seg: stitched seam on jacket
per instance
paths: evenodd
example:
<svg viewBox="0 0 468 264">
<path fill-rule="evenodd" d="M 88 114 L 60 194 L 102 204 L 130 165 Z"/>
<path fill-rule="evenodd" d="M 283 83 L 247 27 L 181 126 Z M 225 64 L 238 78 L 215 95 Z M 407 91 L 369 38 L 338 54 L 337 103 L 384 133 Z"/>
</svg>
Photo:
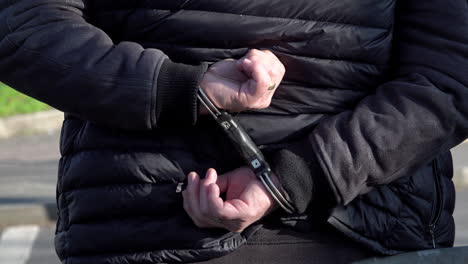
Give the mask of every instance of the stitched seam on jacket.
<svg viewBox="0 0 468 264">
<path fill-rule="evenodd" d="M 146 82 L 142 85 L 149 86 L 153 83 L 149 80 L 143 79 L 131 77 L 132 78 L 118 78 L 110 76 L 105 75 L 101 75 L 86 71 L 76 71 L 77 75 L 81 76 L 85 76 L 103 81 L 115 82 L 119 82 L 127 86 L 134 87 L 138 87 L 140 88 L 142 84 L 137 82 Z M 6 35 L 5 39 L 20 50 L 25 52 L 33 56 L 39 57 L 39 58 L 61 67 L 62 68 L 58 69 L 63 71 L 72 69 L 72 66 L 65 64 L 59 62 L 52 58 L 43 55 L 39 52 L 21 47 L 11 40 Z"/>
<path fill-rule="evenodd" d="M 65 194 L 64 198 L 66 195 L 70 195 L 70 193 L 82 191 L 92 191 L 102 189 L 108 189 L 122 187 L 129 187 L 131 186 L 136 188 L 138 186 L 142 187 L 146 185 L 162 185 L 160 186 L 169 185 L 175 185 L 175 186 L 179 184 L 178 182 L 143 182 L 139 183 L 130 183 L 110 184 L 98 185 L 90 186 L 78 187 L 66 190 L 67 191 L 62 191 L 59 195 L 59 197 Z"/>
<path fill-rule="evenodd" d="M 381 63 L 373 63 L 364 61 L 360 61 L 355 59 L 351 59 L 329 58 L 321 57 L 314 55 L 315 56 L 307 55 L 299 55 L 290 53 L 286 53 L 282 51 L 278 51 L 273 48 L 270 49 L 282 54 L 287 54 L 291 56 L 315 60 L 334 61 L 346 63 L 366 66 L 387 67 L 389 64 Z M 207 50 L 230 51 L 241 50 L 245 49 L 249 49 L 245 47 L 223 48 L 215 48 L 203 46 L 190 46 L 177 44 L 161 43 L 154 43 L 146 40 L 143 44 L 150 44 L 148 45 L 155 44 L 160 47 L 162 46 L 166 47 L 187 48 Z M 138 43 L 142 44 L 141 42 Z"/>
<path fill-rule="evenodd" d="M 16 47 L 20 50 L 30 54 L 31 55 L 39 57 L 57 65 L 62 67 L 61 71 L 62 70 L 67 70 L 71 68 L 71 65 L 65 64 L 60 62 L 53 58 L 45 56 L 37 51 L 28 49 L 22 46 L 10 39 L 8 35 L 4 37 L 9 43 Z M 118 78 L 111 76 L 95 74 L 96 73 L 85 71 L 81 71 L 77 74 L 88 76 L 97 77 L 101 79 L 108 80 L 123 82 L 123 83 L 127 82 L 132 83 L 130 82 L 142 81 L 148 83 L 145 85 L 149 85 L 153 83 L 151 80 L 144 79 L 132 77 L 123 79 L 124 78 Z M 10 35 L 13 31 L 9 22 L 9 18 L 7 18 L 5 22 Z"/>
<path fill-rule="evenodd" d="M 310 22 L 326 23 L 347 26 L 356 27 L 360 28 L 388 30 L 390 28 L 376 26 L 358 25 L 359 24 L 348 23 L 336 22 L 324 20 L 317 20 L 301 18 L 292 18 L 273 16 L 264 16 L 249 14 L 241 14 L 228 12 L 212 11 L 207 10 L 189 9 L 180 9 L 176 12 L 183 11 L 187 11 L 211 13 L 215 13 L 223 15 L 230 15 L 237 16 L 241 15 L 244 17 L 266 18 L 273 19 L 287 20 L 291 21 Z M 151 10 L 155 10 L 171 12 L 173 11 L 167 9 L 149 8 L 136 8 L 134 9 Z M 114 12 L 120 10 L 123 12 L 128 9 L 109 9 L 111 10 L 99 11 L 96 12 L 99 13 Z"/>
<path fill-rule="evenodd" d="M 94 74 L 94 73 L 86 71 L 80 71 L 75 73 L 79 76 L 85 76 L 91 78 L 93 78 L 97 80 L 110 82 L 114 83 L 118 82 L 127 87 L 134 87 L 141 88 L 142 86 L 141 82 L 147 82 L 143 83 L 144 87 L 149 86 L 153 83 L 149 80 L 136 78 L 118 78 L 110 76 Z M 58 66 L 60 66 L 59 70 L 64 71 L 72 69 L 72 67 L 66 64 L 61 63 L 57 61 L 52 58 L 44 56 L 39 52 L 20 47 L 17 44 L 10 40 L 8 36 L 4 38 L 12 45 L 25 52 L 30 54 L 30 55 L 38 57 Z"/>
<path fill-rule="evenodd" d="M 399 174 L 406 169 L 409 167 L 405 164 L 401 166 L 390 175 L 384 179 L 378 179 L 368 180 L 365 182 L 369 185 L 373 185 L 388 184 L 386 183 L 392 182 L 402 176 L 403 175 L 397 175 Z M 451 145 L 451 142 L 446 142 L 441 145 L 440 145 L 439 149 L 429 153 L 421 157 L 422 156 L 417 156 L 408 162 L 406 163 L 409 164 L 416 164 L 415 161 L 421 160 L 425 161 L 426 160 L 431 160 L 435 158 L 441 153 L 444 153 L 440 150 L 444 150 L 448 148 L 446 147 Z"/>
<path fill-rule="evenodd" d="M 148 221 L 157 221 L 161 219 L 164 220 L 168 218 L 176 216 L 180 214 L 180 212 L 184 212 L 183 209 L 182 211 L 174 213 L 170 215 L 166 213 L 156 214 L 151 215 L 147 214 L 129 215 L 128 213 L 123 215 L 114 214 L 109 216 L 105 216 L 99 215 L 94 218 L 89 216 L 83 217 L 82 213 L 79 217 L 74 217 L 75 221 L 70 221 L 69 228 L 61 230 L 59 233 L 68 232 L 71 227 L 75 225 L 87 226 L 88 225 L 99 225 L 106 224 L 112 222 L 121 222 L 131 220 L 137 220 L 148 219 Z M 172 203 L 167 205 L 171 206 L 178 205 L 178 202 Z"/>
<path fill-rule="evenodd" d="M 102 152 L 114 154 L 116 153 L 121 154 L 128 154 L 128 148 L 124 146 L 122 148 L 118 148 L 115 146 L 97 146 L 95 147 L 82 147 L 71 152 L 66 155 L 71 157 L 73 156 L 91 152 Z M 168 150 L 173 151 L 188 151 L 188 148 L 184 147 L 163 147 L 157 146 L 161 149 L 154 149 L 153 146 L 149 146 L 148 149 L 139 148 L 138 150 L 133 150 L 132 152 L 133 154 L 137 153 L 144 154 L 166 154 Z"/>
<path fill-rule="evenodd" d="M 305 60 L 309 59 L 310 60 L 317 60 L 334 61 L 346 63 L 354 64 L 358 65 L 374 67 L 383 66 L 388 66 L 385 64 L 376 64 L 367 62 L 355 61 L 356 60 L 341 59 L 327 58 L 312 56 L 311 57 L 299 55 L 292 54 L 288 54 L 289 56 L 297 58 L 304 58 Z M 286 54 L 282 52 L 280 52 L 278 53 L 284 54 Z"/>
<path fill-rule="evenodd" d="M 131 254 L 141 254 L 152 253 L 156 251 L 175 251 L 179 252 L 184 250 L 191 251 L 195 250 L 202 251 L 206 251 L 210 252 L 212 249 L 217 248 L 221 248 L 221 243 L 217 243 L 219 244 L 211 247 L 199 247 L 175 249 L 169 249 L 171 250 L 165 249 L 157 249 L 149 251 L 145 251 L 135 252 L 124 254 L 119 255 L 117 254 L 113 254 L 113 256 L 123 256 Z M 107 254 L 77 255 L 78 256 L 70 255 L 72 256 L 67 256 L 66 259 L 74 257 L 81 257 L 85 256 L 86 257 L 107 256 L 112 255 L 112 253 L 107 253 Z M 239 235 L 244 242 L 243 245 L 247 241 L 241 232 Z M 218 237 L 221 239 L 218 241 L 223 241 L 227 240 L 224 238 L 223 240 L 223 238 L 227 233 L 221 237 Z M 67 231 L 63 231 L 61 232 L 70 233 Z M 235 232 L 230 232 L 233 233 Z M 67 235 L 69 234 L 64 234 Z"/>
<path fill-rule="evenodd" d="M 278 241 L 270 242 L 248 242 L 245 244 L 246 246 L 251 245 L 258 245 L 262 246 L 262 245 L 266 246 L 285 245 L 285 244 L 289 245 L 293 245 L 310 244 L 316 244 L 322 242 L 320 241 L 303 241 L 299 242 L 295 241 L 288 241 L 276 240 Z"/>
<path fill-rule="evenodd" d="M 71 258 L 95 257 L 107 258 L 112 257 L 122 257 L 124 258 L 130 255 L 139 254 L 149 254 L 157 252 L 164 252 L 179 253 L 182 251 L 187 251 L 192 252 L 196 250 L 197 251 L 203 253 L 207 252 L 212 253 L 214 249 L 218 248 L 219 249 L 223 249 L 220 244 L 216 246 L 208 247 L 197 248 L 165 249 L 157 249 L 149 251 L 134 252 L 125 254 L 115 254 L 109 253 L 105 254 L 83 255 L 73 255 L 65 257 L 65 261 L 69 260 Z M 224 252 L 229 253 L 233 251 L 234 250 L 227 250 Z M 235 251 L 238 247 L 234 249 Z M 246 239 L 242 237 L 244 240 Z"/>
<path fill-rule="evenodd" d="M 269 16 L 247 15 L 242 14 L 243 17 L 267 18 L 274 19 L 293 21 L 304 22 L 309 22 L 331 24 L 346 26 L 362 28 L 373 29 L 388 30 L 388 28 L 373 26 L 367 26 L 348 23 L 333 22 L 322 20 L 313 20 L 297 18 L 290 18 Z M 206 12 L 216 13 L 224 15 L 233 15 L 237 16 L 241 14 L 215 11 L 194 10 L 188 9 L 184 9 L 184 11 Z"/>
</svg>

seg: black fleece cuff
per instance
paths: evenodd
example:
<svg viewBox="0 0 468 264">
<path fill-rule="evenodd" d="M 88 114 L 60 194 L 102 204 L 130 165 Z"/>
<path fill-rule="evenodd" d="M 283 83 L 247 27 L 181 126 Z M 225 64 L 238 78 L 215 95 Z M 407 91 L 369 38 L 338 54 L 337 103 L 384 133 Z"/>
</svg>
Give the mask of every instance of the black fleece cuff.
<svg viewBox="0 0 468 264">
<path fill-rule="evenodd" d="M 315 154 L 312 149 L 309 142 L 301 142 L 290 143 L 283 148 L 267 155 L 272 169 L 280 180 L 283 188 L 286 192 L 298 213 L 303 213 L 313 203 L 322 208 L 326 207 L 329 208 L 336 204 L 332 190 L 320 165 Z M 316 199 L 315 204 L 313 199 Z"/>
<path fill-rule="evenodd" d="M 197 89 L 202 78 L 207 69 L 207 63 L 197 66 L 175 63 L 166 58 L 162 65 L 158 76 L 157 85 L 156 105 L 155 110 L 155 127 L 168 126 L 172 127 L 194 125 L 197 120 L 198 112 Z"/>
</svg>

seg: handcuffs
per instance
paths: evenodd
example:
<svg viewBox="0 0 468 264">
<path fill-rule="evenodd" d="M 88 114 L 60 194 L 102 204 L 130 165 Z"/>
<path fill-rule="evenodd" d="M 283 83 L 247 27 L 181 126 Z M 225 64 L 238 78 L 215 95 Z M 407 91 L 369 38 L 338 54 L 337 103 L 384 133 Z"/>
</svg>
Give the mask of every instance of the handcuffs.
<svg viewBox="0 0 468 264">
<path fill-rule="evenodd" d="M 238 152 L 247 164 L 254 172 L 257 177 L 263 184 L 268 191 L 278 204 L 288 213 L 294 213 L 295 210 L 291 202 L 287 199 L 284 196 L 274 184 L 270 177 L 271 173 L 271 169 L 260 150 L 245 131 L 228 112 L 219 110 L 208 97 L 201 88 L 198 88 L 197 98 L 203 104 L 233 144 Z"/>
</svg>

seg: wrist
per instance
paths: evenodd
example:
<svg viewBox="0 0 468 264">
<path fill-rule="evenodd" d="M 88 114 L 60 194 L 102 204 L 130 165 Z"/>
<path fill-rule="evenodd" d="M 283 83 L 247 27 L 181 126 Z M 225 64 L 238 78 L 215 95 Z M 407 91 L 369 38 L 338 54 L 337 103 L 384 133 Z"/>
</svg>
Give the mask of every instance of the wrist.
<svg viewBox="0 0 468 264">
<path fill-rule="evenodd" d="M 268 213 L 270 213 L 281 207 L 280 205 L 270 192 L 271 191 L 268 191 L 264 185 L 263 183 L 262 185 L 265 190 L 265 191 L 269 197 L 270 200 L 272 204 Z M 270 176 L 270 177 L 272 181 L 279 191 L 283 194 L 285 194 L 285 192 L 277 176 L 273 173 Z"/>
<path fill-rule="evenodd" d="M 294 207 L 291 203 L 286 193 L 279 182 L 279 180 L 275 175 L 273 178 L 276 178 L 276 184 L 275 182 L 272 178 L 272 174 L 271 176 L 270 173 L 264 173 L 260 175 L 258 175 L 258 179 L 262 182 L 263 185 L 270 195 L 269 197 L 273 199 L 276 203 L 278 205 L 285 211 L 288 213 L 292 213 L 296 212 Z"/>
<path fill-rule="evenodd" d="M 289 199 L 289 197 L 287 193 L 283 187 L 279 179 L 279 178 L 275 173 L 271 173 L 270 178 L 271 179 L 275 186 L 286 199 Z"/>
<path fill-rule="evenodd" d="M 274 198 L 272 194 L 262 182 L 261 180 L 257 178 L 257 180 L 259 183 L 260 188 L 262 189 L 266 196 L 267 196 L 270 203 L 269 207 L 266 212 L 265 215 L 269 214 L 281 207 L 280 206 L 276 199 Z"/>
<path fill-rule="evenodd" d="M 209 113 L 208 109 L 202 104 L 197 105 L 200 107 L 198 109 L 199 115 L 208 115 Z"/>
</svg>

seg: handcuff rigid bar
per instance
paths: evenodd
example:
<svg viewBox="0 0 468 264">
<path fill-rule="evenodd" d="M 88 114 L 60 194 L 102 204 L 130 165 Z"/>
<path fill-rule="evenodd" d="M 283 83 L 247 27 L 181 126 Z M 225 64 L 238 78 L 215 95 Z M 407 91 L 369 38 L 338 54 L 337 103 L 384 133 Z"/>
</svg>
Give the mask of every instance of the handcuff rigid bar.
<svg viewBox="0 0 468 264">
<path fill-rule="evenodd" d="M 288 213 L 294 213 L 295 210 L 291 202 L 287 199 L 284 196 L 271 180 L 271 169 L 269 165 L 266 161 L 262 153 L 250 137 L 228 112 L 219 110 L 204 92 L 201 88 L 198 88 L 197 96 L 199 101 L 203 104 L 214 119 L 216 121 L 233 144 L 238 152 L 247 164 L 254 172 L 257 177 L 262 183 L 277 203 L 281 207 Z"/>
</svg>

